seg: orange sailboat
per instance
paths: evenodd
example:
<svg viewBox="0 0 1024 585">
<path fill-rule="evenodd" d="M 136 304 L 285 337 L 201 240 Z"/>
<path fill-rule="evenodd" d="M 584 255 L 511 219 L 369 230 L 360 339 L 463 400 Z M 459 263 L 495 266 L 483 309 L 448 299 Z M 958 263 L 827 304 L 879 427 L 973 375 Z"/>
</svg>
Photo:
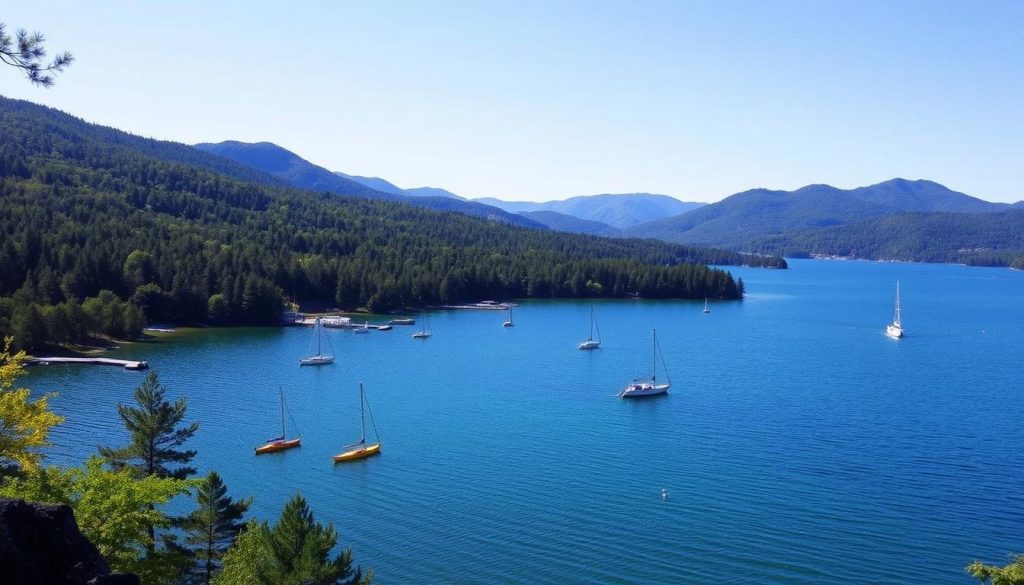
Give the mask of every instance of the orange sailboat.
<svg viewBox="0 0 1024 585">
<path fill-rule="evenodd" d="M 281 415 L 281 432 L 280 436 L 267 440 L 266 444 L 256 448 L 254 453 L 257 455 L 281 451 L 300 446 L 302 438 L 286 439 L 284 413 L 285 409 L 284 404 L 283 393 L 279 388 Z"/>
<path fill-rule="evenodd" d="M 345 451 L 332 457 L 335 463 L 352 461 L 367 458 L 379 454 L 381 447 L 380 439 L 373 421 L 372 412 L 370 412 L 371 423 L 374 428 L 374 432 L 377 442 L 371 444 L 367 444 L 365 434 L 365 411 L 369 409 L 368 405 L 365 398 L 365 394 L 362 383 L 360 383 L 360 427 L 361 431 L 359 441 L 345 447 Z"/>
</svg>

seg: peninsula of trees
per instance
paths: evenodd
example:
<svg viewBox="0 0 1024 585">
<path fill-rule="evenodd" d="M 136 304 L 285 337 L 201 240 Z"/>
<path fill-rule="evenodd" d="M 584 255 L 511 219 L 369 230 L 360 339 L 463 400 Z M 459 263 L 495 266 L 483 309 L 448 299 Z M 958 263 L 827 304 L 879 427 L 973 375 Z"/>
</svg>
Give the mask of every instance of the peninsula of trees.
<svg viewBox="0 0 1024 585">
<path fill-rule="evenodd" d="M 400 203 L 290 189 L 266 174 L 184 145 L 146 139 L 86 123 L 59 111 L 0 97 L 0 235 L 0 335 L 12 335 L 21 349 L 84 339 L 97 333 L 122 338 L 136 337 L 147 322 L 276 324 L 286 296 L 312 306 L 365 307 L 375 312 L 480 299 L 638 296 L 644 298 L 742 298 L 744 284 L 724 270 L 705 266 L 736 264 L 785 267 L 784 260 L 638 239 L 612 239 L 516 227 L 453 213 L 441 213 Z"/>
</svg>

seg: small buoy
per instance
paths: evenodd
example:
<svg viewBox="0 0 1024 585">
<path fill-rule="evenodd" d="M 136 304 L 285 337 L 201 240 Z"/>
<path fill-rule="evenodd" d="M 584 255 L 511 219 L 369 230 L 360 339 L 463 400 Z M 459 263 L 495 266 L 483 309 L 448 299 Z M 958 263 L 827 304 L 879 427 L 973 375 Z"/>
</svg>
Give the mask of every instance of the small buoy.
<svg viewBox="0 0 1024 585">
<path fill-rule="evenodd" d="M 663 500 L 667 499 L 668 495 L 668 493 L 667 489 L 663 488 L 661 490 L 661 497 Z"/>
</svg>

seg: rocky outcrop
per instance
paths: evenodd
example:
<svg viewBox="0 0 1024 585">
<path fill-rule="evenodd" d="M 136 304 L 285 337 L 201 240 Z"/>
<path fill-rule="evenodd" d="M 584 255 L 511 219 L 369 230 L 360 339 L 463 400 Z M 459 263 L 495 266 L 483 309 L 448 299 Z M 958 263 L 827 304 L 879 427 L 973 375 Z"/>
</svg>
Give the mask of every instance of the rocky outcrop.
<svg viewBox="0 0 1024 585">
<path fill-rule="evenodd" d="M 22 500 L 0 499 L 0 583 L 7 585 L 45 585 L 49 584 L 86 585 L 139 585 L 139 579 L 136 575 L 111 574 L 109 567 L 96 548 L 78 529 L 72 510 L 65 505 L 29 503 Z"/>
</svg>

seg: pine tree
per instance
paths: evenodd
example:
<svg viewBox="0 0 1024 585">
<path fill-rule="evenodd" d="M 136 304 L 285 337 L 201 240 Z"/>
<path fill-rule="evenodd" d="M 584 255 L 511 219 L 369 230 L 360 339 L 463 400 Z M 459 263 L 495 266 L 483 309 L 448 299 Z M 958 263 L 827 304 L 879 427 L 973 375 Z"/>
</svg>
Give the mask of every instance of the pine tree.
<svg viewBox="0 0 1024 585">
<path fill-rule="evenodd" d="M 118 412 L 131 436 L 130 444 L 120 449 L 101 447 L 100 452 L 114 470 L 129 468 L 138 479 L 153 476 L 164 478 L 184 479 L 195 473 L 195 469 L 186 465 L 195 455 L 196 451 L 178 449 L 198 430 L 198 422 L 179 428 L 187 407 L 187 401 L 183 396 L 172 404 L 165 400 L 165 389 L 159 382 L 156 372 L 151 372 L 145 381 L 135 390 L 134 397 L 139 408 L 118 404 Z M 148 531 L 147 551 L 149 557 L 166 555 L 169 551 L 156 551 L 155 525 L 149 524 Z M 168 467 L 176 464 L 183 466 L 175 468 Z"/>
<path fill-rule="evenodd" d="M 337 541 L 337 534 L 332 525 L 323 526 L 315 521 L 303 497 L 297 494 L 285 507 L 277 523 L 272 528 L 261 522 L 252 522 L 224 557 L 224 569 L 213 581 L 218 585 L 261 583 L 267 585 L 332 585 L 340 583 L 350 583 L 356 585 L 370 585 L 373 571 L 364 576 L 361 569 L 352 569 L 350 548 L 331 558 L 330 553 Z"/>
<path fill-rule="evenodd" d="M 178 428 L 185 414 L 187 402 L 184 396 L 172 404 L 165 400 L 165 389 L 159 382 L 156 372 L 151 372 L 147 378 L 133 393 L 139 408 L 118 404 L 118 413 L 131 435 L 131 443 L 120 449 L 101 447 L 100 452 L 113 468 L 131 467 L 140 478 L 152 475 L 183 479 L 195 473 L 195 469 L 184 465 L 191 461 L 197 451 L 178 448 L 198 430 L 198 422 Z M 180 464 L 184 466 L 173 469 L 168 465 Z"/>
<path fill-rule="evenodd" d="M 199 484 L 196 496 L 198 508 L 183 520 L 182 527 L 187 533 L 185 542 L 195 563 L 193 572 L 199 582 L 208 585 L 219 566 L 226 550 L 232 545 L 243 526 L 240 520 L 252 502 L 251 498 L 236 501 L 227 496 L 227 487 L 216 472 L 212 472 Z"/>
</svg>

